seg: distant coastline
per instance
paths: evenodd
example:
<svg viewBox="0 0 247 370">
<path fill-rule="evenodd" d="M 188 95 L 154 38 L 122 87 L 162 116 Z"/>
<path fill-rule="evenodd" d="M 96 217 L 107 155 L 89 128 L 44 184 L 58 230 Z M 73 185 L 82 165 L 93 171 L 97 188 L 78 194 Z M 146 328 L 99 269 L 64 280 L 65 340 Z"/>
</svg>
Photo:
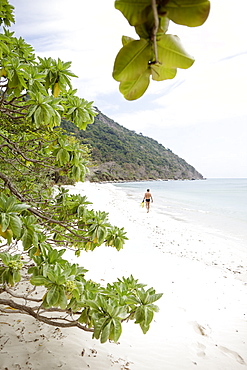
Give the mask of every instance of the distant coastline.
<svg viewBox="0 0 247 370">
<path fill-rule="evenodd" d="M 62 125 L 69 135 L 75 136 L 81 143 L 89 146 L 91 153 L 91 159 L 90 172 L 87 176 L 87 179 L 92 182 L 125 181 L 147 181 L 163 179 L 163 180 L 170 179 L 178 180 L 186 179 L 190 180 L 195 179 L 203 179 L 203 175 L 196 170 L 193 166 L 154 139 L 135 132 L 120 125 L 102 113 L 95 107 L 98 113 L 93 124 L 88 125 L 87 130 L 80 130 L 70 122 L 63 120 Z"/>
</svg>

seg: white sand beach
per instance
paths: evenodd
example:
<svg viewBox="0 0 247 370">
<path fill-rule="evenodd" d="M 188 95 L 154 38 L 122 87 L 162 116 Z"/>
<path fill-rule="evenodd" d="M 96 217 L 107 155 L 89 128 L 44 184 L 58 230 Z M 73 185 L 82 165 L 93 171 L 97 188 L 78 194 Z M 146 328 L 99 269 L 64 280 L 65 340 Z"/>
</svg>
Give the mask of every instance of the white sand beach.
<svg viewBox="0 0 247 370">
<path fill-rule="evenodd" d="M 102 344 L 91 338 L 91 334 L 78 329 L 60 329 L 36 322 L 32 317 L 0 314 L 1 331 L 0 344 L 0 370 L 22 369 L 27 370 L 51 370 L 55 369 L 72 370 L 111 370 L 235 370 L 247 368 L 247 248 L 241 240 L 227 238 L 208 230 L 159 214 L 155 208 L 155 201 L 151 206 L 151 210 L 149 214 L 127 194 L 110 184 L 90 184 L 86 182 L 69 187 L 71 192 L 86 195 L 93 204 L 92 208 L 108 212 L 110 222 L 114 225 L 126 228 L 128 239 L 124 249 L 119 252 L 109 247 L 101 247 L 92 252 L 83 252 L 77 262 L 90 271 L 85 276 L 103 284 L 131 274 L 141 282 L 155 288 L 158 293 L 165 293 L 157 303 L 161 310 L 156 315 L 149 331 L 144 336 L 140 328 L 132 322 L 123 325 L 123 332 L 118 344 L 110 343 Z M 76 260 L 71 251 L 66 256 L 71 260 Z"/>
</svg>

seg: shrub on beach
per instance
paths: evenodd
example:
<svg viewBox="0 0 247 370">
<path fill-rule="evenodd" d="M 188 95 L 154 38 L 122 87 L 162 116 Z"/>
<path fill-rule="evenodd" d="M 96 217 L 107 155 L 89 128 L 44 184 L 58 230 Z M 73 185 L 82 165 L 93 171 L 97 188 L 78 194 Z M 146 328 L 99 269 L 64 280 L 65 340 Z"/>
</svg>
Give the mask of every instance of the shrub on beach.
<svg viewBox="0 0 247 370">
<path fill-rule="evenodd" d="M 162 296 L 152 288 L 148 289 L 132 276 L 120 279 L 116 282 L 103 286 L 85 278 L 87 270 L 75 263 L 71 263 L 64 257 L 66 250 L 72 250 L 78 258 L 83 251 L 93 250 L 103 244 L 121 250 L 127 237 L 124 230 L 109 224 L 107 213 L 89 209 L 90 204 L 85 196 L 71 194 L 61 185 L 85 180 L 89 158 L 88 149 L 72 137 L 66 136 L 60 126 L 62 118 L 69 120 L 81 129 L 86 129 L 87 125 L 93 123 L 96 112 L 91 103 L 76 96 L 76 90 L 72 89 L 71 78 L 76 77 L 70 70 L 71 63 L 49 58 L 36 58 L 33 48 L 21 38 L 17 39 L 12 32 L 4 28 L 0 41 L 0 86 L 1 90 L 0 113 L 0 240 L 0 311 L 12 314 L 27 314 L 44 323 L 59 327 L 75 327 L 93 333 L 93 336 L 103 342 L 108 340 L 117 341 L 121 335 L 122 323 L 131 319 L 146 333 L 158 308 L 154 303 Z M 13 9 L 7 0 L 3 0 L 1 6 L 0 23 L 7 27 L 14 22 Z"/>
</svg>

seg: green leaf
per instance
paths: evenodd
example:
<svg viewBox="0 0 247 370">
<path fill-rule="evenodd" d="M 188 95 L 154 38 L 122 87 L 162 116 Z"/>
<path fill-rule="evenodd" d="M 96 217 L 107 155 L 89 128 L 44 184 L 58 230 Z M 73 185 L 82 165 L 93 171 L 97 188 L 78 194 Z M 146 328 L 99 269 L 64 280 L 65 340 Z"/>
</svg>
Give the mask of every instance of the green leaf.
<svg viewBox="0 0 247 370">
<path fill-rule="evenodd" d="M 121 82 L 119 88 L 120 92 L 124 95 L 125 99 L 129 100 L 130 101 L 135 100 L 139 98 L 144 94 L 148 87 L 150 82 L 150 68 L 147 68 L 136 80 L 130 81 Z"/>
<path fill-rule="evenodd" d="M 81 323 L 86 323 L 86 324 L 88 323 L 90 319 L 89 314 L 89 310 L 90 309 L 87 308 L 83 309 L 83 310 L 78 320 Z"/>
<path fill-rule="evenodd" d="M 17 215 L 11 215 L 10 218 L 10 225 L 9 223 L 10 228 L 15 236 L 19 237 L 21 233 L 22 227 L 22 223 L 20 219 Z"/>
<path fill-rule="evenodd" d="M 0 216 L 1 216 L 1 220 L 2 232 L 5 232 L 7 229 L 9 225 L 10 219 L 10 215 L 6 213 L 1 213 Z"/>
<path fill-rule="evenodd" d="M 163 293 L 156 293 L 158 294 L 154 294 L 148 297 L 148 304 L 150 304 L 160 299 L 163 295 Z"/>
<path fill-rule="evenodd" d="M 13 273 L 13 279 L 15 283 L 19 282 L 21 279 L 21 275 L 19 270 L 14 270 Z"/>
<path fill-rule="evenodd" d="M 140 75 L 141 75 L 147 70 L 148 66 L 152 53 L 151 45 L 149 41 L 144 39 L 139 40 L 131 41 L 122 47 L 116 57 L 114 65 L 113 74 L 114 79 L 120 82 L 126 81 L 130 81 L 138 79 Z"/>
<path fill-rule="evenodd" d="M 32 285 L 39 286 L 44 285 L 44 286 L 50 281 L 43 276 L 39 275 L 37 276 L 33 276 L 30 278 L 30 282 Z"/>
<path fill-rule="evenodd" d="M 51 269 L 53 267 L 49 268 L 47 272 L 47 276 L 51 282 L 56 283 L 57 283 L 57 277 L 58 277 L 55 271 Z"/>
<path fill-rule="evenodd" d="M 12 256 L 12 260 L 20 262 L 20 259 L 21 255 L 20 254 L 16 254 Z"/>
<path fill-rule="evenodd" d="M 116 343 L 120 337 L 122 333 L 122 328 L 121 321 L 118 319 L 113 318 L 111 321 L 111 325 L 109 339 L 113 340 Z"/>
<path fill-rule="evenodd" d="M 178 24 L 194 27 L 201 26 L 205 22 L 208 17 L 210 9 L 210 2 L 206 0 L 170 0 L 166 6 L 164 7 L 167 12 L 167 15 L 169 19 Z"/>
<path fill-rule="evenodd" d="M 151 7 L 150 4 L 150 0 L 116 0 L 115 3 L 115 8 L 121 11 L 131 26 L 136 26 L 136 25 L 144 23 L 146 20 L 148 15 L 148 11 Z"/>
<path fill-rule="evenodd" d="M 34 231 L 33 233 L 33 237 L 32 242 L 34 246 L 38 247 L 39 241 L 39 239 L 42 234 L 38 233 Z"/>
<path fill-rule="evenodd" d="M 177 69 L 175 68 L 166 68 L 165 66 L 158 63 L 151 65 L 152 80 L 161 81 L 168 79 L 172 79 L 176 76 L 177 72 Z"/>
<path fill-rule="evenodd" d="M 28 250 L 33 244 L 33 232 L 28 230 L 29 229 L 25 229 L 23 234 L 21 238 L 24 249 L 24 250 Z"/>
<path fill-rule="evenodd" d="M 153 40 L 152 39 L 153 32 L 154 26 L 154 18 L 153 11 L 150 10 L 147 19 L 145 22 L 137 26 L 135 26 L 135 30 L 137 34 L 138 34 L 140 38 L 149 39 Z M 162 34 L 167 32 L 168 27 L 169 23 L 169 19 L 165 16 L 161 16 L 160 18 L 159 16 L 159 24 L 158 26 L 157 35 Z"/>
<path fill-rule="evenodd" d="M 13 276 L 13 275 L 10 271 L 10 269 L 7 274 L 6 272 L 6 278 L 8 279 L 6 279 L 9 285 L 10 284 L 12 286 L 14 286 L 15 282 Z"/>
<path fill-rule="evenodd" d="M 62 148 L 58 151 L 56 159 L 57 159 L 57 161 L 61 164 L 59 165 L 63 165 L 66 164 L 69 160 L 69 154 L 67 150 L 63 148 Z"/>
<path fill-rule="evenodd" d="M 143 334 L 146 334 L 150 327 L 151 326 L 145 323 L 146 322 L 142 322 L 141 321 L 140 326 L 142 330 Z"/>
<path fill-rule="evenodd" d="M 162 33 L 166 33 L 168 29 L 170 20 L 166 16 L 162 16 L 160 19 L 159 28 L 157 34 Z"/>
<path fill-rule="evenodd" d="M 6 268 L 2 270 L 1 268 L 1 282 L 4 283 L 6 282 L 9 283 L 9 279 L 11 275 L 9 271 L 9 268 Z"/>
<path fill-rule="evenodd" d="M 139 306 L 136 311 L 135 314 L 135 319 L 136 319 L 135 323 L 139 323 L 145 320 L 145 315 L 144 306 Z"/>
<path fill-rule="evenodd" d="M 187 53 L 183 47 L 178 36 L 170 35 L 163 35 L 157 40 L 158 54 L 159 61 L 163 67 L 168 68 L 179 68 L 186 69 L 192 66 L 194 62 L 194 58 Z"/>
<path fill-rule="evenodd" d="M 11 244 L 13 236 L 13 234 L 12 230 L 7 229 L 6 231 L 7 235 L 6 236 L 8 244 L 9 246 Z"/>
<path fill-rule="evenodd" d="M 10 254 L 6 252 L 2 252 L 1 254 L 0 252 L 0 257 L 5 265 L 8 266 L 8 264 L 11 258 L 11 255 Z"/>
<path fill-rule="evenodd" d="M 100 337 L 101 332 L 103 327 L 107 320 L 106 318 L 102 318 L 98 320 L 94 320 L 94 334 L 93 334 L 96 339 L 99 339 Z"/>
<path fill-rule="evenodd" d="M 24 203 L 18 203 L 20 204 L 15 204 L 12 209 L 11 211 L 13 212 L 20 213 L 25 210 L 29 208 L 30 208 L 30 206 Z"/>
<path fill-rule="evenodd" d="M 81 178 L 81 170 L 79 166 L 75 166 L 75 164 L 72 168 L 72 172 L 73 178 L 77 181 L 79 181 Z"/>
<path fill-rule="evenodd" d="M 132 38 L 127 36 L 122 36 L 122 44 L 123 46 L 132 41 L 134 41 L 136 40 Z"/>
<path fill-rule="evenodd" d="M 0 209 L 1 213 L 3 211 L 5 211 L 5 207 L 7 199 L 8 198 L 4 195 L 6 194 L 0 194 Z"/>
<path fill-rule="evenodd" d="M 64 285 L 66 282 L 66 277 L 63 275 L 59 275 L 57 279 L 57 284 L 60 285 Z"/>
<path fill-rule="evenodd" d="M 146 325 L 150 325 L 150 324 L 152 321 L 154 316 L 154 312 L 149 307 L 145 307 L 145 320 L 144 320 Z"/>
<path fill-rule="evenodd" d="M 49 257 L 49 262 L 52 264 L 57 260 L 58 256 L 58 251 L 55 249 L 53 249 L 50 253 L 49 251 L 48 259 Z"/>
<path fill-rule="evenodd" d="M 46 296 L 46 300 L 49 306 L 56 306 L 59 299 L 59 293 L 60 293 L 57 285 L 53 285 L 49 291 L 48 292 Z"/>
<path fill-rule="evenodd" d="M 101 334 L 100 341 L 102 343 L 104 343 L 109 339 L 111 326 L 111 321 L 109 322 L 104 326 Z"/>
<path fill-rule="evenodd" d="M 150 0 L 116 0 L 115 3 L 115 8 L 122 12 L 122 13 L 131 25 L 134 26 L 144 23 L 146 20 L 151 7 L 150 2 Z"/>
<path fill-rule="evenodd" d="M 90 300 L 86 300 L 86 304 L 92 308 L 96 310 L 99 310 L 99 306 L 94 302 L 96 301 Z"/>
<path fill-rule="evenodd" d="M 67 300 L 64 289 L 62 286 L 60 286 L 58 287 L 59 291 L 59 298 L 57 304 L 58 305 L 59 305 L 61 309 L 66 309 L 67 305 Z"/>
<path fill-rule="evenodd" d="M 57 258 L 61 258 L 61 257 L 66 251 L 66 249 L 59 249 L 61 250 L 57 250 Z"/>
<path fill-rule="evenodd" d="M 6 202 L 5 208 L 6 212 L 11 212 L 12 210 L 13 205 L 16 203 L 16 198 L 12 196 L 8 197 L 8 198 Z"/>
</svg>

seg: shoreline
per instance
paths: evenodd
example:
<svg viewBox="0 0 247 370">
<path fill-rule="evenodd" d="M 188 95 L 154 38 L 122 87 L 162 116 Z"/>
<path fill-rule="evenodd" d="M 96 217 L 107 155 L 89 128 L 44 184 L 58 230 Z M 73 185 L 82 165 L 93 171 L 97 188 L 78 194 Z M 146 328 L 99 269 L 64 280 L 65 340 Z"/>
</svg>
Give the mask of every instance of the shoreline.
<svg viewBox="0 0 247 370">
<path fill-rule="evenodd" d="M 78 192 L 82 195 L 86 195 L 89 201 L 93 202 L 92 209 L 109 212 L 109 221 L 114 225 L 125 228 L 128 237 L 124 249 L 119 252 L 109 247 L 100 247 L 91 252 L 83 252 L 78 260 L 70 251 L 66 256 L 89 270 L 85 277 L 104 284 L 131 274 L 142 283 L 154 288 L 159 293 L 164 293 L 162 298 L 156 303 L 161 310 L 156 314 L 147 335 L 143 335 L 140 328 L 132 322 L 123 325 L 123 333 L 119 340 L 119 344 L 107 343 L 103 345 L 91 338 L 91 334 L 77 329 L 58 330 L 36 322 L 32 318 L 21 316 L 1 315 L 1 321 L 11 325 L 3 325 L 5 330 L 0 342 L 2 350 L 0 361 L 6 368 L 36 370 L 60 368 L 64 370 L 90 369 L 97 370 L 190 370 L 194 368 L 200 370 L 236 370 L 246 368 L 247 316 L 246 312 L 247 296 L 246 253 L 240 248 L 232 251 L 235 241 L 226 241 L 223 236 L 211 235 L 205 231 L 163 215 L 161 220 L 153 207 L 148 214 L 121 189 L 117 189 L 113 184 L 79 183 L 74 186 L 68 186 L 71 192 Z"/>
<path fill-rule="evenodd" d="M 176 179 L 172 178 L 165 179 L 159 178 L 155 179 L 135 180 L 115 180 L 109 181 L 111 180 L 103 181 L 94 182 L 96 181 L 85 180 L 88 182 L 91 184 L 120 184 L 124 183 L 147 182 L 164 181 L 162 182 L 171 181 L 196 181 L 207 180 L 207 178 L 203 178 L 205 177 L 201 178 L 190 178 L 192 179 L 186 178 L 185 179 L 179 178 Z"/>
<path fill-rule="evenodd" d="M 86 190 L 84 195 L 87 195 L 89 201 L 93 201 L 94 205 L 92 208 L 109 212 L 109 218 L 112 225 L 117 222 L 117 226 L 124 227 L 131 232 L 133 227 L 132 223 L 145 234 L 145 239 L 149 240 L 149 246 L 158 249 L 165 254 L 171 254 L 180 257 L 185 257 L 189 259 L 197 259 L 208 265 L 216 266 L 225 271 L 238 270 L 238 265 L 242 273 L 237 273 L 239 278 L 247 283 L 247 275 L 246 262 L 247 253 L 245 245 L 243 241 L 229 235 L 225 236 L 222 231 L 203 226 L 194 225 L 183 220 L 178 220 L 169 214 L 164 214 L 157 213 L 154 203 L 149 214 L 146 214 L 145 209 L 142 209 L 136 199 L 132 199 L 132 195 L 128 194 L 128 190 L 124 190 L 116 187 L 112 184 L 98 184 L 94 183 L 93 188 L 91 183 L 84 183 L 83 186 Z M 234 247 L 234 260 L 231 262 Z M 97 192 L 101 192 L 102 196 L 97 196 Z M 117 214 L 120 209 L 120 218 Z M 229 266 L 227 265 L 230 260 Z"/>
</svg>

